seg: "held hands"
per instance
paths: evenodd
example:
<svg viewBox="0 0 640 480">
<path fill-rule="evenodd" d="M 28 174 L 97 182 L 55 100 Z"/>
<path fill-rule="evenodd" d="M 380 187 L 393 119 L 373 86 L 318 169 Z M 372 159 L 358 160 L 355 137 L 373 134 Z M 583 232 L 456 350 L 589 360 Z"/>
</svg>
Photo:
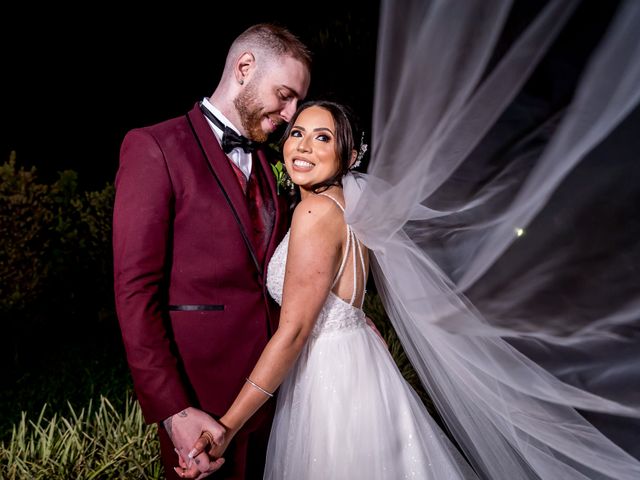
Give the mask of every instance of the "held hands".
<svg viewBox="0 0 640 480">
<path fill-rule="evenodd" d="M 188 456 L 197 460 L 203 455 L 210 459 L 217 459 L 211 464 L 212 468 L 204 471 L 201 467 L 198 471 L 192 467 L 184 466 L 181 462 L 182 471 L 175 469 L 182 478 L 203 478 L 219 468 L 217 462 L 224 461 L 222 456 L 237 432 L 241 429 L 245 422 L 249 418 L 264 404 L 265 400 L 271 398 L 273 394 L 264 389 L 247 377 L 246 382 L 238 396 L 225 415 L 217 423 L 223 430 L 223 436 L 215 438 L 206 431 L 194 442 Z M 197 476 L 199 472 L 203 472 L 201 476 Z"/>
<path fill-rule="evenodd" d="M 195 458 L 205 452 L 210 458 L 221 459 L 223 455 L 237 431 L 238 430 L 227 429 L 222 442 L 212 444 L 206 436 L 201 436 L 195 443 L 190 453 Z"/>
<path fill-rule="evenodd" d="M 184 478 L 203 479 L 220 468 L 224 462 L 223 458 L 216 457 L 214 462 L 204 451 L 194 451 L 193 447 L 197 440 L 205 438 L 207 443 L 213 447 L 225 443 L 225 428 L 217 422 L 209 415 L 202 411 L 192 407 L 188 408 L 166 419 L 163 423 L 174 445 L 179 461 L 179 467 L 174 467 L 178 475 Z M 203 438 L 203 432 L 208 432 Z"/>
</svg>

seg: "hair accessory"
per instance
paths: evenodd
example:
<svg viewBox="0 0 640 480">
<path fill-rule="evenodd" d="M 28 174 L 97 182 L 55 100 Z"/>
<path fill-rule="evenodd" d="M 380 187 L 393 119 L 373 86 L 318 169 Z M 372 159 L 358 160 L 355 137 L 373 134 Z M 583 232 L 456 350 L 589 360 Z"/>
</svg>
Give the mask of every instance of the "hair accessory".
<svg viewBox="0 0 640 480">
<path fill-rule="evenodd" d="M 351 167 L 350 168 L 350 169 L 354 169 L 360 166 L 362 162 L 362 158 L 363 158 L 368 149 L 368 144 L 364 143 L 364 135 L 365 135 L 364 131 L 362 131 L 358 153 L 355 161 Z"/>
</svg>

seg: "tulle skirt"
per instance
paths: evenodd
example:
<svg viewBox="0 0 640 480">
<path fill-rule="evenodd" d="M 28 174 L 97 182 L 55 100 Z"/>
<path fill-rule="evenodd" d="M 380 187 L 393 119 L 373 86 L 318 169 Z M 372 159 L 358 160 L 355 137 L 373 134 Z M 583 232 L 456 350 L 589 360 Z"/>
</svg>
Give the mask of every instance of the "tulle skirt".
<svg viewBox="0 0 640 480">
<path fill-rule="evenodd" d="M 292 371 L 280 388 L 276 412 L 268 447 L 265 478 L 275 480 L 403 479 L 408 478 L 443 480 L 477 477 L 432 418 L 411 386 L 405 381 L 384 344 L 368 325 L 321 334 L 309 341 Z"/>
</svg>

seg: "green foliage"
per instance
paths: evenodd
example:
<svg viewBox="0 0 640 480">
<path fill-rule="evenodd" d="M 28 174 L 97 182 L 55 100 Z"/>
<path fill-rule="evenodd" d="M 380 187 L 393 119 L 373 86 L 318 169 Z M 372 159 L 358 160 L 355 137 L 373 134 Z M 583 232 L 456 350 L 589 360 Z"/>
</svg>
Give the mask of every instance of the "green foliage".
<svg viewBox="0 0 640 480">
<path fill-rule="evenodd" d="M 5 384 L 19 378 L 26 372 L 40 368 L 42 362 L 59 350 L 84 343 L 110 322 L 116 325 L 113 303 L 111 236 L 111 224 L 114 189 L 109 183 L 101 191 L 89 192 L 80 191 L 77 173 L 68 170 L 60 172 L 57 180 L 49 184 L 38 182 L 35 168 L 17 167 L 15 151 L 11 153 L 9 161 L 0 166 L 0 334 L 4 340 L 0 355 L 0 373 Z"/>
<path fill-rule="evenodd" d="M 130 397 L 125 401 L 123 412 L 117 411 L 105 397 L 100 397 L 99 405 L 96 410 L 90 402 L 88 407 L 77 412 L 69 404 L 69 414 L 65 417 L 56 413 L 46 419 L 47 405 L 43 408 L 35 421 L 27 419 L 27 415 L 23 413 L 21 420 L 14 428 L 9 443 L 0 442 L 0 478 L 10 480 L 27 478 L 32 479 L 129 479 L 134 478 L 157 479 L 164 478 L 159 458 L 159 444 L 156 433 L 157 425 L 145 426 L 139 404 Z"/>
<path fill-rule="evenodd" d="M 28 171 L 22 169 L 15 171 L 15 152 L 13 152 L 9 161 L 0 167 L 0 240 L 0 312 L 23 307 L 29 302 L 34 300 L 41 292 L 44 278 L 48 275 L 49 266 L 41 253 L 50 248 L 50 238 L 44 233 L 53 226 L 53 214 L 50 203 L 49 187 L 35 183 L 35 168 Z"/>
<path fill-rule="evenodd" d="M 111 216 L 114 193 L 113 186 L 109 184 L 100 192 L 79 192 L 77 174 L 72 171 L 59 172 L 59 179 L 50 185 L 38 183 L 35 169 L 16 168 L 16 154 L 12 152 L 10 159 L 0 167 L 0 312 L 20 312 L 37 302 L 59 304 L 77 296 L 80 292 L 67 288 L 86 285 L 87 275 L 94 276 L 93 291 L 104 292 L 111 264 L 110 246 Z M 60 289 L 61 282 L 65 285 L 65 290 Z M 96 273 L 106 275 L 106 280 Z"/>
</svg>

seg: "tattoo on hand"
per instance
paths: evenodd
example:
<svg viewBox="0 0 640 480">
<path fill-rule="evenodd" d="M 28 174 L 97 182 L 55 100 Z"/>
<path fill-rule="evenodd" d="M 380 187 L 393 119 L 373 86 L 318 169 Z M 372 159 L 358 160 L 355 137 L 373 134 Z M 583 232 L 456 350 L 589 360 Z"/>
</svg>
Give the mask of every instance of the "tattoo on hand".
<svg viewBox="0 0 640 480">
<path fill-rule="evenodd" d="M 171 416 L 164 420 L 163 424 L 171 440 L 172 439 L 173 441 L 172 430 L 172 422 L 173 416 Z M 188 416 L 186 410 L 184 410 L 176 414 L 178 416 L 183 418 Z"/>
</svg>

